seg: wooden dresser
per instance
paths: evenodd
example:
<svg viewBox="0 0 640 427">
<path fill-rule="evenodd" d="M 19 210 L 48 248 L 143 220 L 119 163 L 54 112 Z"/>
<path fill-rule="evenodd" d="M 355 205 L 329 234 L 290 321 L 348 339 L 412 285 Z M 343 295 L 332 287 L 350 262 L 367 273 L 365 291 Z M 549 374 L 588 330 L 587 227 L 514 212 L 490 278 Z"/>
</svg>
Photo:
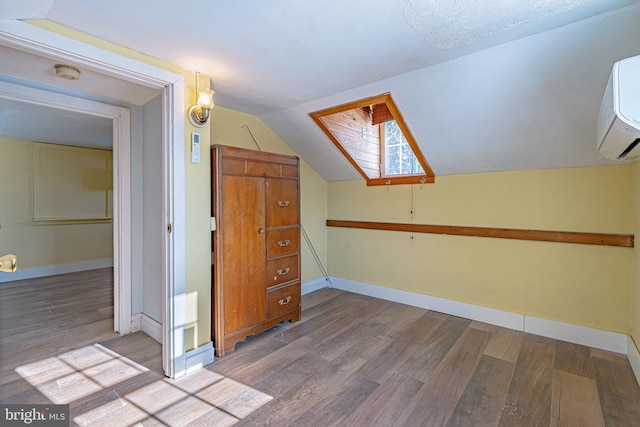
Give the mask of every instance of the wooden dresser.
<svg viewBox="0 0 640 427">
<path fill-rule="evenodd" d="M 216 355 L 220 357 L 234 350 L 236 344 L 250 335 L 266 330 L 283 321 L 298 321 L 301 315 L 300 256 L 299 158 L 295 157 L 225 146 L 215 145 L 211 148 L 212 188 L 212 215 L 216 220 L 216 231 L 212 232 L 213 240 L 212 273 L 212 332 Z"/>
</svg>

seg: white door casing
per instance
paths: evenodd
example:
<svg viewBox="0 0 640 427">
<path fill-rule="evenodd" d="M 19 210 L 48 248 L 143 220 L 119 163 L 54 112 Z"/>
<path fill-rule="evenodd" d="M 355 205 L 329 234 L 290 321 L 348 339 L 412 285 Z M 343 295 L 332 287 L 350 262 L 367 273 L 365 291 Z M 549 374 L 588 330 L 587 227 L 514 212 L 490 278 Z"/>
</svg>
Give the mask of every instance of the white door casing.
<svg viewBox="0 0 640 427">
<path fill-rule="evenodd" d="M 185 220 L 184 127 L 184 83 L 183 76 L 50 32 L 20 21 L 6 20 L 0 22 L 0 44 L 24 51 L 100 72 L 107 75 L 162 91 L 163 103 L 162 145 L 163 155 L 163 216 L 167 226 L 171 223 L 171 233 L 166 229 L 158 230 L 163 236 L 163 363 L 165 374 L 170 377 L 178 377 L 184 374 L 184 308 L 175 303 L 185 292 Z M 0 97 L 113 119 L 114 148 L 114 300 L 114 329 L 123 334 L 131 332 L 131 202 L 130 115 L 127 109 L 84 99 L 31 88 L 24 86 L 0 82 Z"/>
<path fill-rule="evenodd" d="M 0 98 L 35 104 L 40 106 L 77 112 L 89 115 L 103 117 L 111 119 L 113 124 L 113 199 L 114 203 L 113 212 L 114 266 L 114 331 L 124 334 L 131 332 L 131 269 L 130 260 L 131 256 L 130 185 L 130 113 L 128 109 L 69 96 L 0 81 Z"/>
</svg>

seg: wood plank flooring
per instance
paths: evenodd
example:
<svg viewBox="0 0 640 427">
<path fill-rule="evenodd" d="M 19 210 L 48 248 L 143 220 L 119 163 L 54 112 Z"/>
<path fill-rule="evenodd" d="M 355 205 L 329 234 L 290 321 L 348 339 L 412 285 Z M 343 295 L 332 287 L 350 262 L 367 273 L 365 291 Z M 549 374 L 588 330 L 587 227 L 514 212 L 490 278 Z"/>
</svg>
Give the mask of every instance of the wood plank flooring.
<svg viewBox="0 0 640 427">
<path fill-rule="evenodd" d="M 73 425 L 322 426 L 640 426 L 640 390 L 626 356 L 515 331 L 426 310 L 328 288 L 303 297 L 303 319 L 295 324 L 286 323 L 237 345 L 238 349 L 206 368 L 174 381 L 162 376 L 161 346 L 141 332 L 123 336 L 113 333 L 112 272 L 106 269 L 0 284 L 0 403 L 69 403 Z"/>
</svg>

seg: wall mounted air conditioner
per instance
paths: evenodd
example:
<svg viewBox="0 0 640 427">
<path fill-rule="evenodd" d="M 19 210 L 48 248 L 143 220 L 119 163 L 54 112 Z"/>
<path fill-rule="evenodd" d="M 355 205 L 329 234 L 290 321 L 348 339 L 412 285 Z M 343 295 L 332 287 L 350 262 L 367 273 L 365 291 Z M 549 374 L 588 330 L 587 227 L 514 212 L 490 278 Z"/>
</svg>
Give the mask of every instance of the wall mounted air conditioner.
<svg viewBox="0 0 640 427">
<path fill-rule="evenodd" d="M 640 55 L 615 62 L 601 104 L 597 121 L 597 138 L 599 151 L 606 159 L 632 161 L 640 158 Z"/>
</svg>

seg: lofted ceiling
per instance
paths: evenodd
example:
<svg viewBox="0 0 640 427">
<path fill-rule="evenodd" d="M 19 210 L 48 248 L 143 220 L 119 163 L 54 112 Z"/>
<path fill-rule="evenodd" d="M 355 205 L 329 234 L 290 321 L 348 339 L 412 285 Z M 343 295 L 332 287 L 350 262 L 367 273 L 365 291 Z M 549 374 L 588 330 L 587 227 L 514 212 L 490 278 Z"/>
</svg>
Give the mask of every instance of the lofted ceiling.
<svg viewBox="0 0 640 427">
<path fill-rule="evenodd" d="M 310 2 L 249 0 L 196 2 L 192 0 L 92 0 L 25 0 L 0 7 L 0 19 L 45 19 L 211 76 L 217 105 L 259 116 L 262 120 L 327 180 L 362 179 L 307 114 L 311 112 L 390 91 L 436 175 L 612 164 L 595 150 L 595 119 L 612 63 L 623 58 L 640 54 L 640 5 L 638 0 L 363 0 Z"/>
</svg>

